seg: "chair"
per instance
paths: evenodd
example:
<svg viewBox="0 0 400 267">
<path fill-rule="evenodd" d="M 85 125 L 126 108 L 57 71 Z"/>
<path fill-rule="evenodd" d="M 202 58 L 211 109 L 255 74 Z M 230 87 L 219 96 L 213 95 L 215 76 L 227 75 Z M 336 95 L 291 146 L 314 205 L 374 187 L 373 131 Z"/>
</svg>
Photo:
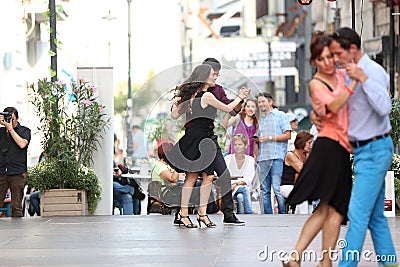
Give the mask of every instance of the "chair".
<svg viewBox="0 0 400 267">
<path fill-rule="evenodd" d="M 177 192 L 180 190 L 179 186 L 173 185 L 164 185 L 159 181 L 151 181 L 148 185 L 148 197 L 147 214 L 154 213 L 160 213 L 164 215 L 171 214 L 174 209 L 178 209 L 180 207 L 177 203 L 180 199 L 180 194 Z M 168 195 L 173 196 L 177 199 L 168 199 L 168 201 L 163 197 Z"/>
<path fill-rule="evenodd" d="M 10 209 L 11 198 L 6 198 L 4 201 L 4 205 L 2 206 L 5 206 L 0 208 L 0 212 L 6 212 L 6 217 L 10 217 L 11 215 L 11 207 Z"/>
</svg>

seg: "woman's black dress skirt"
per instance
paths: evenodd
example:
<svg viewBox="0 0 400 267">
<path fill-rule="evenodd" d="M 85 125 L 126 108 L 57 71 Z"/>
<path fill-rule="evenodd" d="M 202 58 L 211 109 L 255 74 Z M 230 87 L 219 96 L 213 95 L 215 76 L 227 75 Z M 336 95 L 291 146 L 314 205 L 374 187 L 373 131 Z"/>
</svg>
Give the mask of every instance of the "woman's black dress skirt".
<svg viewBox="0 0 400 267">
<path fill-rule="evenodd" d="M 331 206 L 335 208 L 339 213 L 345 217 L 344 221 L 347 221 L 347 214 L 351 191 L 352 183 L 352 175 L 350 159 L 350 155 L 348 151 L 337 142 L 331 139 L 325 137 L 321 137 L 316 140 L 312 148 L 311 154 L 305 163 L 293 189 L 286 201 L 287 204 L 292 205 L 299 204 L 306 200 L 310 201 L 319 200 L 327 202 Z"/>
</svg>

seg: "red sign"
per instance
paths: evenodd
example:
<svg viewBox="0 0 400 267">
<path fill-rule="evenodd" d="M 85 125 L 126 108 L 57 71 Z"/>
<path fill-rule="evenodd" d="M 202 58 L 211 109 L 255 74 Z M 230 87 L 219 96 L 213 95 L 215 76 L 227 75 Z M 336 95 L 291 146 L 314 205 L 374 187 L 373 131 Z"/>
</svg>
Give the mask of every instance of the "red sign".
<svg viewBox="0 0 400 267">
<path fill-rule="evenodd" d="M 387 211 L 392 211 L 392 200 L 385 200 L 384 203 L 384 210 Z"/>
<path fill-rule="evenodd" d="M 313 0 L 297 0 L 299 4 L 304 5 L 310 5 L 312 1 Z"/>
</svg>

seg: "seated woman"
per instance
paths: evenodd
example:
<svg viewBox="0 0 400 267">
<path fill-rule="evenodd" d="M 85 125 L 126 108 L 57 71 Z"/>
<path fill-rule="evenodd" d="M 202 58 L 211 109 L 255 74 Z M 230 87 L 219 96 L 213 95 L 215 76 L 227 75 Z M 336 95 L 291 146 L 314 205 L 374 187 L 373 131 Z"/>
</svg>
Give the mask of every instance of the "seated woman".
<svg viewBox="0 0 400 267">
<path fill-rule="evenodd" d="M 162 197 L 162 201 L 166 204 L 178 206 L 180 205 L 181 191 L 183 184 L 184 177 L 182 176 L 179 180 L 180 174 L 177 172 L 170 166 L 166 156 L 166 152 L 167 153 L 172 149 L 173 145 L 171 142 L 162 142 L 157 149 L 157 153 L 159 160 L 155 162 L 151 175 L 152 181 L 158 181 L 162 184 L 168 186 L 168 190 L 163 190 L 164 194 Z M 211 194 L 209 202 L 207 205 L 207 213 L 216 213 L 220 212 L 212 194 Z M 198 192 L 192 195 L 190 202 L 193 203 L 199 203 L 199 194 L 198 190 L 194 190 L 194 192 Z M 195 187 L 199 187 L 202 181 L 197 181 Z M 177 211 L 175 215 L 177 215 L 179 211 Z"/>
<path fill-rule="evenodd" d="M 159 160 L 154 163 L 153 169 L 151 173 L 151 181 L 158 181 L 162 184 L 167 186 L 178 185 L 179 181 L 179 173 L 177 172 L 170 166 L 165 154 L 169 152 L 174 145 L 170 142 L 162 142 L 157 149 L 157 153 Z M 180 203 L 180 194 L 177 195 L 177 192 L 171 192 L 170 190 L 166 190 L 162 200 L 169 202 L 165 204 L 176 204 Z"/>
<path fill-rule="evenodd" d="M 233 142 L 234 154 L 229 154 L 224 158 L 229 171 L 232 177 L 233 178 L 237 177 L 237 180 L 231 179 L 233 199 L 237 201 L 237 214 L 252 214 L 251 200 L 249 187 L 254 177 L 255 173 L 255 162 L 253 157 L 244 154 L 245 150 L 248 145 L 248 141 L 247 137 L 242 134 L 238 134 L 233 137 Z"/>
<path fill-rule="evenodd" d="M 287 151 L 284 161 L 281 182 L 280 191 L 282 195 L 285 199 L 287 198 L 294 187 L 294 185 L 306 159 L 307 159 L 312 147 L 313 135 L 306 131 L 300 131 L 296 136 L 294 143 L 294 151 Z M 308 200 L 298 205 L 298 214 L 310 214 Z M 292 213 L 294 213 L 294 207 L 289 207 L 292 209 Z"/>
</svg>

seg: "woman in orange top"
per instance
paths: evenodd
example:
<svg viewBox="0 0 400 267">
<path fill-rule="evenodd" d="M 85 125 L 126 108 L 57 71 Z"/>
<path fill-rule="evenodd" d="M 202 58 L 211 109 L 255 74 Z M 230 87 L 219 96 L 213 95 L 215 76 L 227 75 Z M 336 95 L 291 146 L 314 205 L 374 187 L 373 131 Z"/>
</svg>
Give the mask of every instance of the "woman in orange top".
<svg viewBox="0 0 400 267">
<path fill-rule="evenodd" d="M 283 261 L 283 266 L 300 266 L 301 256 L 304 251 L 318 233 L 322 229 L 322 251 L 327 251 L 321 254 L 322 258 L 319 266 L 331 266 L 331 258 L 330 252 L 335 249 L 341 223 L 347 220 L 347 213 L 352 183 L 350 157 L 351 148 L 347 134 L 348 121 L 347 116 L 347 101 L 353 92 L 356 82 L 352 81 L 348 88 L 345 84 L 345 73 L 341 70 L 337 70 L 333 55 L 329 49 L 329 36 L 322 32 L 318 32 L 313 35 L 310 47 L 311 57 L 309 62 L 317 68 L 317 72 L 309 83 L 311 103 L 315 112 L 320 116 L 324 126 L 322 131 L 318 132 L 318 137 L 292 191 L 288 197 L 287 203 L 292 205 L 301 203 L 306 200 L 311 201 L 320 199 L 320 203 L 314 212 L 308 219 L 303 227 L 301 234 L 294 250 Z"/>
</svg>

